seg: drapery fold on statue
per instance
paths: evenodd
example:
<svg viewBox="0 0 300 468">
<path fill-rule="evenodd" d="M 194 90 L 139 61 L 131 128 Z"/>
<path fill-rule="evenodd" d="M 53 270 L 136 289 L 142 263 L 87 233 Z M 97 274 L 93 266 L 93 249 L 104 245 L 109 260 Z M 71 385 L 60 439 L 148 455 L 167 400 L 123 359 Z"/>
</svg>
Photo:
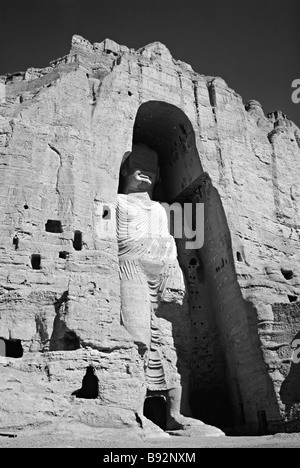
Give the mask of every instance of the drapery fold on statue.
<svg viewBox="0 0 300 468">
<path fill-rule="evenodd" d="M 121 278 L 125 275 L 128 278 L 138 277 L 142 274 L 146 275 L 149 287 L 154 300 L 155 293 L 161 301 L 168 300 L 168 290 L 175 290 L 182 293 L 182 300 L 185 292 L 185 287 L 183 275 L 177 259 L 177 251 L 175 241 L 169 232 L 168 221 L 166 212 L 163 206 L 159 203 L 151 200 L 148 194 L 144 192 L 126 195 L 119 194 L 118 199 L 117 220 L 120 274 Z"/>
</svg>

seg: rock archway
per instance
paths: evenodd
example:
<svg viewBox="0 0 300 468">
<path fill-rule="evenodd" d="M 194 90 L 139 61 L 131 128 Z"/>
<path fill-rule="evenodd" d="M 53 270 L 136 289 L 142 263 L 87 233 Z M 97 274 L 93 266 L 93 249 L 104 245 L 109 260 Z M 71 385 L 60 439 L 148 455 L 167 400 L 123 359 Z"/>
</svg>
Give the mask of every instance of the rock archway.
<svg viewBox="0 0 300 468">
<path fill-rule="evenodd" d="M 161 172 L 161 183 L 155 195 L 159 201 L 171 202 L 177 200 L 184 201 L 197 185 L 197 182 L 203 171 L 200 161 L 195 141 L 195 133 L 192 124 L 184 112 L 176 106 L 160 101 L 149 101 L 141 105 L 137 113 L 133 133 L 133 144 L 143 143 L 157 151 L 159 158 L 159 164 Z"/>
</svg>

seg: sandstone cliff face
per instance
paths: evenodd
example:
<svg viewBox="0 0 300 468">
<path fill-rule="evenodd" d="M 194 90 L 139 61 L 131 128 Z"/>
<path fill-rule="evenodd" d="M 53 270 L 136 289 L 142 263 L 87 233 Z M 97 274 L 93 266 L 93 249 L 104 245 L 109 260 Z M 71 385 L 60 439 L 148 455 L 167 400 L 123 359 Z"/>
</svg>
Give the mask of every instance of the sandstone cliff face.
<svg viewBox="0 0 300 468">
<path fill-rule="evenodd" d="M 259 103 L 252 101 L 246 104 L 222 79 L 199 75 L 187 64 L 174 60 L 164 45 L 155 42 L 136 52 L 109 40 L 93 45 L 79 36 L 74 36 L 70 53 L 44 69 L 33 69 L 0 78 L 0 249 L 0 334 L 11 357 L 1 358 L 1 428 L 12 428 L 51 422 L 59 417 L 95 425 L 137 425 L 135 413 L 141 414 L 146 391 L 142 363 L 133 340 L 120 323 L 120 292 L 114 211 L 117 197 L 120 163 L 125 152 L 131 150 L 132 141 L 144 142 L 158 151 L 162 170 L 161 200 L 187 202 L 201 183 L 198 201 L 205 201 L 205 243 L 200 250 L 185 250 L 183 242 L 178 242 L 178 255 L 188 283 L 190 317 L 182 318 L 166 304 L 162 320 L 172 321 L 181 375 L 190 382 L 188 392 L 193 414 L 208 423 L 252 433 L 297 428 L 299 378 L 296 364 L 291 364 L 291 343 L 299 331 L 300 268 L 299 264 L 300 216 L 299 212 L 300 130 L 280 112 L 265 116 Z M 71 396 L 80 386 L 89 365 L 94 367 L 99 397 L 89 401 Z M 211 182 L 203 186 L 202 171 L 208 172 Z M 186 343 L 189 326 L 190 342 Z"/>
</svg>

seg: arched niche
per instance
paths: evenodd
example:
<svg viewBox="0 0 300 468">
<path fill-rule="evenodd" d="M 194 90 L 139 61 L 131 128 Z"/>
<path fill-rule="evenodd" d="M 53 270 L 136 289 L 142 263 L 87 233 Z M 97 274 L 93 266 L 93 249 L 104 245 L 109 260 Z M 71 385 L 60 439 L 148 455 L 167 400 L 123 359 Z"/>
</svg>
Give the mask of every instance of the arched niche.
<svg viewBox="0 0 300 468">
<path fill-rule="evenodd" d="M 143 143 L 156 151 L 159 156 L 159 162 L 161 177 L 161 181 L 154 196 L 157 200 L 169 202 L 178 201 L 184 201 L 198 186 L 198 179 L 203 172 L 195 142 L 195 133 L 192 124 L 184 112 L 174 105 L 161 101 L 148 101 L 140 106 L 137 113 L 133 131 L 133 144 Z"/>
</svg>

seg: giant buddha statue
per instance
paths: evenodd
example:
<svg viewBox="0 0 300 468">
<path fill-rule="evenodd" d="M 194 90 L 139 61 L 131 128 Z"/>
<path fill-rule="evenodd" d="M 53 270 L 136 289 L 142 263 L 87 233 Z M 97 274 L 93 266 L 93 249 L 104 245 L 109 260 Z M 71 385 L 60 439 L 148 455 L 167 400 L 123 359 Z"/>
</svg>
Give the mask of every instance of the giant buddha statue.
<svg viewBox="0 0 300 468">
<path fill-rule="evenodd" d="M 167 212 L 161 203 L 152 200 L 153 190 L 159 177 L 158 154 L 152 149 L 142 144 L 133 145 L 132 153 L 126 154 L 121 166 L 117 216 L 117 231 L 121 288 L 121 322 L 134 339 L 144 363 L 146 385 L 148 391 L 164 393 L 167 397 L 167 429 L 181 429 L 187 426 L 203 424 L 199 421 L 180 415 L 182 390 L 181 377 L 177 368 L 178 355 L 172 337 L 166 337 L 160 326 L 157 311 L 162 302 L 180 305 L 188 318 L 186 291 L 183 273 L 178 262 L 176 243 L 169 230 Z"/>
</svg>

